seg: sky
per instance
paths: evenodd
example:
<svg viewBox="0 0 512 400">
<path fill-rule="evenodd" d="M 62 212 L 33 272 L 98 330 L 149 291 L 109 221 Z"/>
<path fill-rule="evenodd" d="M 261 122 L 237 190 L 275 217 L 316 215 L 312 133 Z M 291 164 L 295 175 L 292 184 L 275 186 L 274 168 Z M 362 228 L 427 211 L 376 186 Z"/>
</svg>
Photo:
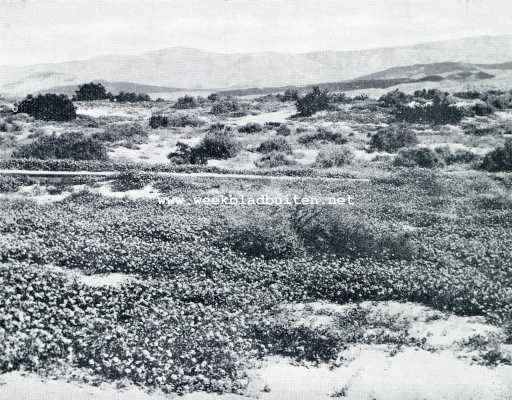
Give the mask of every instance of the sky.
<svg viewBox="0 0 512 400">
<path fill-rule="evenodd" d="M 109 54 L 135 54 L 147 51 L 176 46 L 196 48 L 215 52 L 232 53 L 270 51 L 296 53 L 325 50 L 351 50 L 408 45 L 417 43 L 474 36 L 512 34 L 512 2 L 508 0 L 0 0 L 0 65 L 22 65 L 83 59 Z"/>
</svg>

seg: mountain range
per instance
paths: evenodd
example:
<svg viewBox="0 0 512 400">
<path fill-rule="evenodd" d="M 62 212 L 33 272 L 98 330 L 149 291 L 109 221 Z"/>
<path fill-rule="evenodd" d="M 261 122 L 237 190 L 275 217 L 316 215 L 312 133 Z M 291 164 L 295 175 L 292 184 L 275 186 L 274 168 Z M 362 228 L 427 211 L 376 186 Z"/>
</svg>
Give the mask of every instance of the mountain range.
<svg viewBox="0 0 512 400">
<path fill-rule="evenodd" d="M 488 36 L 419 44 L 412 46 L 370 49 L 357 51 L 324 51 L 296 54 L 268 52 L 231 54 L 215 53 L 189 48 L 171 48 L 134 55 L 112 55 L 77 61 L 16 67 L 12 66 L 0 66 L 0 94 L 23 95 L 60 87 L 73 87 L 77 84 L 93 80 L 113 83 L 118 82 L 137 88 L 134 84 L 156 86 L 162 89 L 230 89 L 295 85 L 305 85 L 323 82 L 336 82 L 357 79 L 381 79 L 404 78 L 416 79 L 422 76 L 438 74 L 443 65 L 454 73 L 479 72 L 479 65 L 485 64 L 486 69 L 496 69 L 507 70 L 512 68 L 512 35 L 499 36 Z M 431 72 L 427 65 L 436 64 Z"/>
</svg>

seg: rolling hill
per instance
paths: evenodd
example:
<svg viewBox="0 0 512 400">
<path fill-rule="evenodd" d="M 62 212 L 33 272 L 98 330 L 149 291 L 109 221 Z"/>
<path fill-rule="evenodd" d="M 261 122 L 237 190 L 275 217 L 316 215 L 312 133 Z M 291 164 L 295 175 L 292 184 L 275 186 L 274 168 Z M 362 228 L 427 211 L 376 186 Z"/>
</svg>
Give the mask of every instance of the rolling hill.
<svg viewBox="0 0 512 400">
<path fill-rule="evenodd" d="M 0 67 L 0 93 L 21 95 L 61 86 L 70 86 L 93 80 L 118 81 L 165 87 L 177 87 L 189 89 L 215 88 L 220 89 L 298 85 L 305 85 L 321 82 L 337 82 L 351 80 L 396 67 L 439 63 L 496 64 L 503 68 L 512 58 L 512 35 L 502 36 L 489 36 L 420 44 L 414 46 L 373 49 L 357 51 L 327 51 L 293 54 L 267 52 L 239 54 L 223 54 L 185 48 L 172 48 L 149 52 L 133 56 L 111 55 L 86 60 L 18 67 Z"/>
</svg>

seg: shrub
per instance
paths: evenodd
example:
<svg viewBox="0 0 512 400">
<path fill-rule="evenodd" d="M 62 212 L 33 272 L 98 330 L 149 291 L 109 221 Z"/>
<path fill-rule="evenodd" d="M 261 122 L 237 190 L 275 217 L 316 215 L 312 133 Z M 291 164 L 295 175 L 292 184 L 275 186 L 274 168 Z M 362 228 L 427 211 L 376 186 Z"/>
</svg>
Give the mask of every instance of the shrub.
<svg viewBox="0 0 512 400">
<path fill-rule="evenodd" d="M 128 123 L 129 124 L 114 124 L 107 127 L 105 129 L 103 132 L 95 133 L 91 136 L 94 138 L 102 141 L 111 142 L 115 142 L 123 140 L 128 140 L 130 141 L 141 142 L 148 138 L 148 133 L 140 124 L 136 123 L 132 124 Z"/>
<path fill-rule="evenodd" d="M 43 95 L 39 95 L 36 97 L 29 95 L 17 106 L 17 113 L 25 113 L 30 115 L 37 119 L 45 120 L 64 121 L 72 120 L 76 118 L 76 110 L 70 99 L 66 95 L 47 94 Z"/>
<path fill-rule="evenodd" d="M 194 127 L 198 127 L 204 124 L 204 121 L 195 116 L 185 115 L 175 115 L 171 116 L 157 115 L 152 115 L 149 122 L 150 128 L 155 129 L 161 127 L 188 127 L 186 126 Z"/>
<path fill-rule="evenodd" d="M 100 141 L 91 137 L 86 137 L 83 133 L 77 132 L 70 132 L 64 133 L 59 136 L 54 135 L 48 136 L 41 136 L 37 138 L 31 143 L 22 146 L 13 153 L 13 157 L 22 158 L 53 159 L 93 160 L 107 160 L 107 149 L 104 144 Z"/>
<path fill-rule="evenodd" d="M 112 185 L 112 190 L 122 192 L 130 190 L 135 190 L 142 189 L 152 181 L 153 175 L 142 171 L 134 170 L 126 170 L 128 171 L 123 171 L 116 175 L 115 179 Z"/>
<path fill-rule="evenodd" d="M 240 107 L 237 101 L 230 99 L 223 99 L 214 103 L 211 109 L 210 113 L 216 115 L 224 114 L 232 112 L 240 111 Z"/>
<path fill-rule="evenodd" d="M 171 127 L 198 127 L 204 125 L 205 122 L 197 117 L 193 115 L 172 115 L 168 120 L 168 125 Z"/>
<path fill-rule="evenodd" d="M 295 234 L 291 229 L 288 222 L 279 217 L 270 216 L 260 213 L 256 218 L 255 216 L 242 218 L 229 217 L 217 223 L 221 228 L 221 232 L 219 236 L 219 244 L 223 246 L 228 246 L 234 250 L 250 257 L 255 257 L 267 259 L 283 259 L 291 257 L 299 252 L 300 244 Z"/>
<path fill-rule="evenodd" d="M 286 166 L 293 166 L 297 165 L 297 161 L 293 159 L 286 153 L 273 151 L 273 152 L 264 155 L 256 161 L 255 160 L 255 165 L 259 168 L 276 168 Z"/>
<path fill-rule="evenodd" d="M 117 102 L 123 103 L 128 102 L 133 103 L 138 102 L 151 101 L 151 99 L 149 95 L 140 93 L 139 94 L 132 92 L 124 92 L 122 91 L 117 95 L 112 98 Z"/>
<path fill-rule="evenodd" d="M 176 102 L 173 106 L 173 108 L 178 109 L 190 109 L 197 108 L 199 105 L 197 101 L 194 97 L 186 95 L 185 96 L 178 98 Z"/>
<path fill-rule="evenodd" d="M 329 109 L 329 95 L 327 90 L 322 91 L 319 87 L 315 86 L 309 93 L 302 97 L 298 97 L 296 104 L 297 110 L 300 116 L 305 117 L 311 116 L 317 112 Z"/>
<path fill-rule="evenodd" d="M 350 164 L 353 160 L 355 156 L 353 151 L 349 147 L 343 146 L 334 146 L 321 151 L 318 154 L 315 162 L 315 166 L 322 168 L 340 167 L 347 164 Z"/>
<path fill-rule="evenodd" d="M 371 225 L 367 220 L 332 207 L 322 206 L 323 207 L 297 206 L 290 214 L 291 225 L 306 247 L 316 252 L 330 253 L 340 257 L 365 257 L 409 259 L 414 253 L 407 234 L 377 224 Z"/>
<path fill-rule="evenodd" d="M 167 116 L 161 115 L 152 115 L 149 120 L 149 124 L 152 129 L 155 129 L 161 127 L 168 127 L 169 123 L 169 119 Z"/>
<path fill-rule="evenodd" d="M 375 150 L 389 152 L 394 152 L 400 148 L 412 146 L 418 143 L 418 140 L 415 133 L 404 124 L 402 125 L 393 125 L 379 129 L 377 133 L 372 136 L 370 142 L 370 148 Z"/>
<path fill-rule="evenodd" d="M 472 106 L 471 111 L 474 115 L 481 116 L 485 116 L 493 114 L 495 111 L 494 107 L 487 103 L 482 101 L 478 102 Z"/>
<path fill-rule="evenodd" d="M 399 107 L 403 105 L 412 101 L 412 96 L 405 94 L 397 89 L 387 93 L 379 98 L 379 103 L 381 106 L 390 108 L 393 107 Z"/>
<path fill-rule="evenodd" d="M 75 93 L 73 97 L 73 101 L 89 101 L 111 99 L 112 95 L 106 91 L 105 87 L 100 83 L 91 82 L 79 86 L 78 90 Z"/>
<path fill-rule="evenodd" d="M 413 167 L 432 168 L 436 168 L 444 166 L 444 162 L 438 153 L 429 148 L 423 147 L 419 147 L 417 148 L 408 148 L 400 150 L 397 157 L 395 158 L 394 163 L 395 166 Z"/>
<path fill-rule="evenodd" d="M 291 146 L 285 138 L 281 137 L 273 137 L 263 142 L 257 147 L 257 151 L 263 153 L 270 153 L 275 151 L 280 152 L 291 153 L 292 151 Z"/>
<path fill-rule="evenodd" d="M 175 164 L 206 164 L 209 159 L 226 159 L 231 158 L 237 155 L 241 149 L 241 146 L 238 140 L 231 134 L 223 132 L 209 132 L 197 146 L 193 147 L 181 142 L 178 142 L 176 151 L 169 154 L 168 157 L 171 162 Z"/>
<path fill-rule="evenodd" d="M 209 132 L 206 135 L 195 149 L 194 149 L 200 158 L 207 159 L 228 159 L 236 156 L 241 151 L 241 144 L 233 135 L 226 133 Z"/>
<path fill-rule="evenodd" d="M 512 171 L 512 139 L 508 139 L 502 147 L 499 147 L 485 155 L 485 156 L 480 166 L 480 168 L 490 172 L 507 171 Z"/>
<path fill-rule="evenodd" d="M 260 124 L 256 123 L 250 123 L 238 128 L 238 130 L 241 133 L 253 134 L 254 133 L 260 132 L 264 129 L 263 128 Z"/>
<path fill-rule="evenodd" d="M 299 136 L 298 142 L 305 145 L 314 142 L 329 143 L 329 142 L 337 144 L 345 144 L 348 140 L 344 138 L 341 132 L 335 132 L 329 129 L 322 127 L 318 127 L 314 133 L 305 133 Z"/>
<path fill-rule="evenodd" d="M 462 99 L 471 100 L 478 99 L 482 96 L 480 92 L 472 90 L 464 92 L 457 92 L 453 94 L 454 96 Z"/>
<path fill-rule="evenodd" d="M 18 176 L 0 175 L 0 193 L 14 192 L 17 191 L 20 186 L 31 185 L 37 183 L 37 181 L 29 177 L 25 176 Z"/>
<path fill-rule="evenodd" d="M 281 124 L 276 130 L 276 134 L 282 136 L 287 136 L 291 135 L 291 130 L 287 125 L 283 124 Z"/>
<path fill-rule="evenodd" d="M 284 93 L 282 94 L 278 94 L 277 97 L 280 101 L 284 102 L 288 102 L 297 101 L 299 97 L 298 91 L 295 89 L 286 89 Z"/>
<path fill-rule="evenodd" d="M 442 147 L 438 147 L 433 150 L 444 160 L 444 162 L 448 165 L 459 163 L 471 163 L 477 160 L 479 157 L 478 155 L 468 150 L 464 149 L 458 149 L 453 151 L 447 146 Z"/>
<path fill-rule="evenodd" d="M 460 122 L 464 116 L 464 112 L 459 108 L 450 104 L 447 100 L 441 100 L 436 96 L 432 104 L 409 106 L 400 106 L 395 109 L 396 120 L 414 123 L 433 124 L 454 124 Z"/>
</svg>

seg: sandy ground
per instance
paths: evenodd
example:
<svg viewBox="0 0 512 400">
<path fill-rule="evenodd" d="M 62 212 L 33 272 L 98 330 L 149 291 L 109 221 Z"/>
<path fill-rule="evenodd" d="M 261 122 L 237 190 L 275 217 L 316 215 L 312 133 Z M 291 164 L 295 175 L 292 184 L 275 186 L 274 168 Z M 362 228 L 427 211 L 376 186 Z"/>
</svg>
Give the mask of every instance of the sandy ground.
<svg viewBox="0 0 512 400">
<path fill-rule="evenodd" d="M 245 399 L 278 400 L 307 400 L 340 398 L 355 400 L 499 400 L 512 399 L 512 366 L 485 367 L 471 362 L 469 358 L 461 356 L 466 350 L 460 348 L 460 341 L 476 334 L 500 334 L 500 328 L 486 324 L 480 317 L 461 317 L 444 313 L 413 303 L 381 302 L 359 304 L 377 315 L 387 315 L 408 320 L 410 333 L 426 337 L 433 348 L 429 351 L 414 347 L 404 347 L 395 355 L 390 354 L 388 345 L 351 345 L 339 355 L 342 362 L 336 366 L 303 364 L 298 364 L 289 359 L 281 357 L 270 357 L 263 361 L 259 367 L 248 371 L 249 384 L 244 395 L 230 394 L 221 395 L 198 392 L 179 397 L 184 400 L 241 400 Z M 0 399 L 59 400 L 118 399 L 149 400 L 174 399 L 178 396 L 165 395 L 160 392 L 147 393 L 136 387 L 117 389 L 111 383 L 95 387 L 59 380 L 44 380 L 33 374 L 23 375 L 19 372 L 0 375 Z M 332 324 L 334 317 L 352 306 L 318 302 L 307 304 L 285 305 L 282 311 L 296 318 L 298 323 L 320 326 Z"/>
</svg>

